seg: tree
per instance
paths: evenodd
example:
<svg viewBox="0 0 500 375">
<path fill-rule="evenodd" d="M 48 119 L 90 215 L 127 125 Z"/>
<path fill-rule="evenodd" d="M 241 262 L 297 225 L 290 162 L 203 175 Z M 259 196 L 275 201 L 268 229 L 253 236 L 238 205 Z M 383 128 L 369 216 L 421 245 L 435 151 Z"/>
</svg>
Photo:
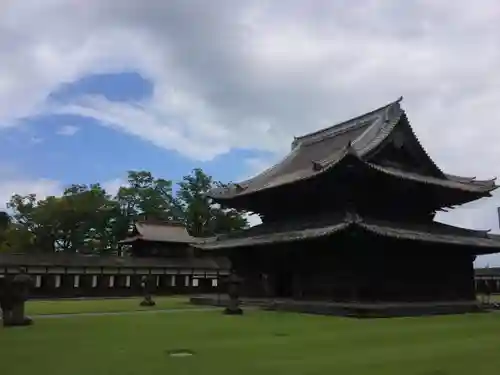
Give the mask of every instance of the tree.
<svg viewBox="0 0 500 375">
<path fill-rule="evenodd" d="M 0 252 L 11 252 L 15 253 L 28 252 L 32 251 L 34 248 L 34 237 L 31 233 L 21 226 L 17 224 L 11 223 L 7 229 L 3 231 L 0 235 Z"/>
<path fill-rule="evenodd" d="M 117 202 L 113 200 L 99 184 L 94 184 L 90 185 L 73 185 L 66 189 L 60 199 L 59 215 L 59 245 L 63 250 L 70 251 L 77 251 L 97 253 L 112 252 L 116 250 L 115 226 L 120 219 L 120 211 Z"/>
<path fill-rule="evenodd" d="M 30 194 L 23 196 L 16 194 L 11 197 L 7 205 L 13 212 L 12 219 L 13 223 L 29 233 L 33 236 L 33 247 L 40 251 L 51 252 L 55 251 L 55 238 L 56 232 L 55 227 L 55 223 L 51 221 L 49 213 L 54 205 L 54 203 L 57 198 L 53 197 L 49 197 L 42 201 L 38 201 L 35 194 Z"/>
<path fill-rule="evenodd" d="M 74 184 L 65 189 L 61 196 L 52 196 L 39 200 L 33 193 L 25 196 L 13 195 L 7 205 L 12 212 L 12 216 L 0 213 L 0 249 L 16 249 L 16 251 L 67 252 L 80 252 L 101 254 L 108 253 L 116 253 L 120 248 L 119 241 L 127 235 L 133 223 L 141 218 L 161 220 L 182 220 L 192 235 L 205 237 L 220 233 L 225 233 L 246 227 L 248 223 L 242 213 L 232 209 L 224 209 L 212 203 L 206 194 L 213 187 L 222 186 L 221 182 L 215 182 L 200 169 L 195 169 L 180 182 L 177 194 L 173 194 L 172 181 L 155 177 L 148 171 L 128 171 L 128 184 L 120 188 L 115 197 L 111 197 L 99 184 L 84 185 Z"/>
<path fill-rule="evenodd" d="M 7 212 L 3 211 L 0 211 L 0 233 L 8 228 L 10 223 L 10 217 Z"/>
<path fill-rule="evenodd" d="M 179 218 L 179 213 L 176 207 L 172 191 L 172 181 L 159 178 L 154 178 L 150 172 L 146 171 L 128 171 L 128 186 L 121 186 L 115 198 L 120 209 L 122 222 L 117 226 L 117 230 L 123 238 L 129 229 L 131 224 L 140 218 L 163 220 L 175 220 Z"/>
<path fill-rule="evenodd" d="M 33 246 L 33 240 L 34 238 L 32 234 L 21 226 L 12 222 L 10 217 L 7 212 L 0 212 L 0 252 L 21 252 Z"/>
<path fill-rule="evenodd" d="M 223 186 L 220 182 L 216 182 L 209 176 L 204 173 L 201 169 L 198 168 L 193 170 L 191 174 L 184 176 L 182 180 L 179 184 L 179 189 L 176 196 L 176 203 L 182 213 L 183 219 L 191 235 L 198 237 L 205 237 L 212 236 L 219 233 L 226 233 L 244 228 L 248 226 L 248 222 L 242 213 L 232 209 L 223 209 L 218 205 L 213 203 L 206 195 L 212 188 L 219 186 Z"/>
<path fill-rule="evenodd" d="M 116 220 L 119 212 L 117 203 L 111 200 L 109 196 L 99 184 L 92 185 L 72 185 L 66 189 L 61 197 L 48 197 L 42 200 L 37 200 L 34 194 L 24 196 L 14 195 L 7 206 L 14 211 L 13 218 L 15 223 L 34 236 L 34 246 L 38 251 L 47 252 L 63 251 L 68 252 L 86 251 L 97 252 L 112 251 L 116 248 L 111 227 Z"/>
</svg>

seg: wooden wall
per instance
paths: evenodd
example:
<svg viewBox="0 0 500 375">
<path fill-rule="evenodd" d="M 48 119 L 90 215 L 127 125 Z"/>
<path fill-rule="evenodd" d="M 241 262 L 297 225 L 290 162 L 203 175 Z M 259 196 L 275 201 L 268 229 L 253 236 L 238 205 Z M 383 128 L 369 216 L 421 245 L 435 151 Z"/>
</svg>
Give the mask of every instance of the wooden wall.
<svg viewBox="0 0 500 375">
<path fill-rule="evenodd" d="M 323 240 L 297 242 L 272 246 L 243 249 L 230 257 L 238 273 L 244 278 L 243 293 L 248 296 L 270 296 L 278 298 L 293 298 L 309 300 L 354 301 L 374 302 L 391 301 L 445 301 L 470 300 L 475 299 L 473 261 L 469 248 L 435 245 L 423 242 L 398 240 L 359 233 L 354 235 L 344 234 Z"/>
<path fill-rule="evenodd" d="M 31 293 L 34 298 L 101 296 L 133 296 L 142 294 L 141 279 L 144 275 L 149 276 L 153 283 L 152 292 L 158 295 L 179 294 L 218 293 L 221 287 L 221 280 L 228 275 L 228 271 L 184 269 L 151 268 L 83 267 L 62 267 L 51 266 L 47 267 L 26 267 L 28 274 L 33 277 L 34 286 Z M 7 278 L 19 272 L 19 266 L 14 267 L 0 267 L 0 274 Z"/>
</svg>

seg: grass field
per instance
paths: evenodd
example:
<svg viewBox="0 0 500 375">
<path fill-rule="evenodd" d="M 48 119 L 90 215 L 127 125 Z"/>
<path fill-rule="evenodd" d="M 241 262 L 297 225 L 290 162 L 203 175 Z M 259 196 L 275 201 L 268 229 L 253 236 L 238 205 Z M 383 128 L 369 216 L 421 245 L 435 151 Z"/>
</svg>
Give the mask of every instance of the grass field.
<svg viewBox="0 0 500 375">
<path fill-rule="evenodd" d="M 142 298 L 138 297 L 134 298 L 114 299 L 78 300 L 44 300 L 46 301 L 37 300 L 27 301 L 26 308 L 27 315 L 69 314 L 79 313 L 102 312 L 114 312 L 137 311 L 157 309 L 161 310 L 168 309 L 183 309 L 199 307 L 189 304 L 188 297 L 180 297 L 154 297 L 157 306 L 152 307 L 141 307 L 139 304 Z M 500 302 L 500 295 L 491 295 L 491 301 Z"/>
<path fill-rule="evenodd" d="M 109 299 L 83 300 L 57 300 L 43 301 L 39 300 L 32 301 L 28 301 L 26 305 L 26 315 L 66 314 L 83 313 L 96 312 L 115 312 L 136 311 L 157 309 L 161 310 L 166 309 L 183 309 L 195 307 L 194 305 L 189 304 L 187 297 L 154 297 L 157 306 L 152 307 L 141 307 L 139 304 L 142 298 Z"/>
<path fill-rule="evenodd" d="M 27 375 L 35 373 L 55 375 L 78 375 L 187 374 L 191 375 L 260 374 L 342 374 L 427 375 L 496 374 L 500 368 L 500 313 L 436 317 L 366 320 L 256 311 L 247 311 L 243 317 L 224 316 L 217 310 L 111 316 L 75 316 L 62 319 L 38 319 L 34 326 L 5 329 L 0 328 L 0 365 L 3 373 L 11 375 Z M 196 354 L 190 357 L 173 358 L 168 355 L 169 350 L 188 349 Z"/>
</svg>

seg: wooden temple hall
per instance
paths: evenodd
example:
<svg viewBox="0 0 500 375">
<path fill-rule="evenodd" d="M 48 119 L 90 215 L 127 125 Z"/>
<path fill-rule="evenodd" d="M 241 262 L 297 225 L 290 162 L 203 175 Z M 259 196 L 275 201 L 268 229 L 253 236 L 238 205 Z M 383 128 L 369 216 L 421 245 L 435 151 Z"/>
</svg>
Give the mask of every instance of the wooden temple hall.
<svg viewBox="0 0 500 375">
<path fill-rule="evenodd" d="M 195 246 L 214 256 L 228 256 L 234 269 L 242 279 L 242 296 L 258 298 L 267 297 L 300 301 L 332 301 L 342 303 L 416 303 L 475 302 L 475 294 L 473 262 L 477 255 L 500 252 L 500 237 L 481 230 L 469 230 L 434 221 L 435 213 L 486 197 L 497 187 L 493 180 L 482 180 L 448 174 L 437 165 L 426 152 L 415 135 L 400 100 L 336 125 L 294 139 L 289 153 L 282 161 L 252 178 L 211 192 L 209 197 L 222 205 L 260 214 L 263 223 L 247 230 L 205 241 Z"/>
<path fill-rule="evenodd" d="M 210 293 L 218 291 L 220 285 L 219 280 L 229 274 L 230 265 L 226 258 L 204 253 L 190 246 L 199 240 L 188 235 L 184 226 L 177 223 L 144 221 L 136 223 L 130 236 L 121 242 L 123 246 L 130 248 L 130 256 L 105 256 L 55 253 L 49 254 L 40 253 L 34 254 L 0 254 L 0 277 L 16 274 L 23 268 L 33 277 L 35 284 L 31 294 L 35 297 L 119 296 L 142 294 L 141 279 L 144 275 L 148 276 L 153 294 Z"/>
</svg>

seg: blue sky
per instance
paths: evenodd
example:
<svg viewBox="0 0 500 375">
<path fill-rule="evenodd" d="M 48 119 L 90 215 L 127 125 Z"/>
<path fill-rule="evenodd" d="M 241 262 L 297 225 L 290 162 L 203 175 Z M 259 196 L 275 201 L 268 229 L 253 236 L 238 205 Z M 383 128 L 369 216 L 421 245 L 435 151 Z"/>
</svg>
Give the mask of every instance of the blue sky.
<svg viewBox="0 0 500 375">
<path fill-rule="evenodd" d="M 249 173 L 258 172 L 246 161 L 268 157 L 269 153 L 252 150 L 233 149 L 208 161 L 194 160 L 174 151 L 158 147 L 146 141 L 103 125 L 94 119 L 76 115 L 53 115 L 47 114 L 23 119 L 19 126 L 3 130 L 0 146 L 0 158 L 5 163 L 11 163 L 28 175 L 58 181 L 62 184 L 99 182 L 104 183 L 112 180 L 125 178 L 127 170 L 149 170 L 156 176 L 178 181 L 193 169 L 199 167 L 218 180 L 227 181 L 244 178 Z M 66 103 L 85 95 L 101 95 L 112 102 L 139 102 L 150 98 L 154 88 L 154 84 L 135 72 L 123 73 L 88 75 L 75 82 L 64 84 L 49 95 L 49 100 L 58 103 Z"/>
</svg>

